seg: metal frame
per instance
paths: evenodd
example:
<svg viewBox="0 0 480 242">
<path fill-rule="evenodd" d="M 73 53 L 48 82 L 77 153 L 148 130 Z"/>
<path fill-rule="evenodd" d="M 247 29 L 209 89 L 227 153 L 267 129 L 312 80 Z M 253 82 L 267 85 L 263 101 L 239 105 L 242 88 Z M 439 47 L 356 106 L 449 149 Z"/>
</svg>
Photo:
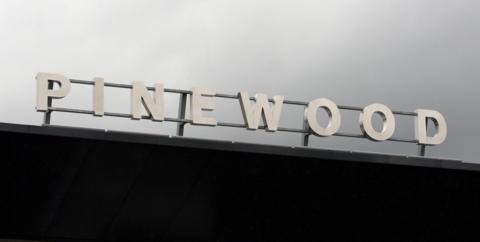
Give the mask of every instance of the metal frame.
<svg viewBox="0 0 480 242">
<path fill-rule="evenodd" d="M 165 88 L 163 92 L 170 93 L 174 93 L 179 94 L 179 109 L 177 118 L 165 117 L 164 121 L 169 122 L 177 122 L 176 136 L 184 136 L 184 128 L 186 124 L 191 124 L 193 120 L 185 118 L 187 102 L 187 96 L 192 94 L 192 92 L 187 90 Z M 60 112 L 86 114 L 94 115 L 94 110 L 89 110 L 54 107 L 52 105 L 52 98 L 49 98 L 48 103 L 48 110 L 44 113 L 43 125 L 50 125 L 51 121 L 51 116 L 53 112 Z M 277 131 L 299 133 L 302 135 L 301 140 L 301 145 L 307 147 L 309 144 L 309 137 L 313 134 L 304 121 L 304 127 L 301 129 L 279 127 Z M 217 126 L 240 128 L 247 128 L 246 124 L 222 122 L 217 122 Z M 347 137 L 352 138 L 368 138 L 361 134 L 357 134 L 337 132 L 333 136 Z M 132 85 L 125 84 L 109 83 L 105 82 L 103 86 L 117 88 L 132 89 Z M 108 112 L 104 112 L 104 116 L 128 118 L 132 118 L 131 114 Z M 284 100 L 283 104 L 308 107 L 308 102 L 288 100 Z M 417 140 L 391 137 L 388 141 L 408 143 L 413 143 L 417 144 Z M 348 106 L 338 105 L 338 108 L 342 110 L 357 111 L 361 112 L 364 108 L 353 106 Z M 232 99 L 239 99 L 238 95 L 217 93 L 213 97 Z M 76 79 L 69 79 L 72 84 L 94 85 L 93 81 L 80 80 Z M 414 117 L 418 115 L 415 112 L 391 111 L 396 115 L 412 116 Z M 425 156 L 426 145 L 418 144 L 419 147 L 418 156 Z M 151 115 L 142 115 L 141 119 L 151 119 Z M 53 89 L 53 81 L 49 81 L 49 89 Z M 267 126 L 263 125 L 258 128 L 265 131 L 266 127 Z M 154 91 L 154 87 L 146 87 L 150 91 Z M 273 98 L 268 100 L 273 103 Z M 250 100 L 255 100 L 252 96 Z"/>
</svg>

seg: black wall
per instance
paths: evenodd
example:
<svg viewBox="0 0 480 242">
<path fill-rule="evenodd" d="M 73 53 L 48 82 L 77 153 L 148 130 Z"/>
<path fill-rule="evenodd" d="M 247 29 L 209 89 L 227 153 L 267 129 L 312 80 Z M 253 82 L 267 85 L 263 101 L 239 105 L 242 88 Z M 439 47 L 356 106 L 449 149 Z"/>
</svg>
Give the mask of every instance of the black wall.
<svg viewBox="0 0 480 242">
<path fill-rule="evenodd" d="M 470 171 L 307 158 L 166 146 L 1 132 L 0 137 L 2 148 L 0 167 L 0 238 L 32 239 L 55 241 L 288 241 L 478 241 L 480 230 L 480 172 Z"/>
</svg>

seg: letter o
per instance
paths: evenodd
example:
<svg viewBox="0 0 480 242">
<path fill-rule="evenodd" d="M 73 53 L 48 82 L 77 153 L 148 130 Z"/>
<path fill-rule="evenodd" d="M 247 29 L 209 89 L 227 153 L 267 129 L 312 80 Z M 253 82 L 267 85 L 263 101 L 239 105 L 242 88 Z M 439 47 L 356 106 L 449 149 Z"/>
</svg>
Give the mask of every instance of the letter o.
<svg viewBox="0 0 480 242">
<path fill-rule="evenodd" d="M 340 127 L 341 123 L 341 117 L 340 112 L 336 104 L 332 101 L 324 98 L 320 98 L 310 102 L 306 111 L 305 112 L 305 121 L 308 122 L 309 127 L 313 130 L 315 135 L 326 137 L 332 135 L 338 131 Z M 322 108 L 327 112 L 329 116 L 329 124 L 325 128 L 320 126 L 317 119 L 317 109 Z"/>
<path fill-rule="evenodd" d="M 363 109 L 362 113 L 360 115 L 359 120 L 361 129 L 364 135 L 368 138 L 374 141 L 383 141 L 389 139 L 393 134 L 395 130 L 395 118 L 391 110 L 387 106 L 380 104 L 371 104 Z M 381 132 L 377 132 L 373 127 L 372 122 L 372 118 L 375 113 L 379 113 L 382 117 L 383 121 L 383 128 Z"/>
</svg>

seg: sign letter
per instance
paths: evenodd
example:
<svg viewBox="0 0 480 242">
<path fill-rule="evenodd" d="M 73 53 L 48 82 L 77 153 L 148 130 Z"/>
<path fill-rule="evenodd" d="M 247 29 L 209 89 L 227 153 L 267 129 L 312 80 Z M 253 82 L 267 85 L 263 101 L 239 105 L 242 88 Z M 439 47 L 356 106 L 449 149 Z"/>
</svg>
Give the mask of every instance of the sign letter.
<svg viewBox="0 0 480 242">
<path fill-rule="evenodd" d="M 132 119 L 141 119 L 141 107 L 142 103 L 146 110 L 152 117 L 154 121 L 164 121 L 164 89 L 163 84 L 159 83 L 155 84 L 155 93 L 153 99 L 142 81 L 136 81 L 132 83 L 132 98 L 131 102 L 132 112 Z"/>
<path fill-rule="evenodd" d="M 363 111 L 360 115 L 359 121 L 362 132 L 370 139 L 374 141 L 383 141 L 389 139 L 393 134 L 395 130 L 395 118 L 392 112 L 389 108 L 384 105 L 380 104 L 371 104 L 363 109 Z M 375 113 L 379 113 L 382 117 L 383 121 L 383 128 L 381 132 L 377 132 L 373 127 L 372 122 L 372 118 Z"/>
<path fill-rule="evenodd" d="M 305 122 L 308 122 L 308 126 L 313 130 L 316 135 L 325 137 L 330 136 L 336 133 L 339 129 L 341 125 L 341 117 L 340 112 L 336 104 L 332 101 L 324 98 L 320 98 L 310 102 L 306 111 L 305 112 Z M 328 113 L 329 117 L 329 123 L 326 128 L 319 126 L 317 118 L 317 110 L 320 108 L 324 109 Z"/>
<path fill-rule="evenodd" d="M 274 101 L 273 110 L 270 106 L 268 98 L 266 94 L 256 94 L 255 99 L 255 104 L 251 105 L 250 99 L 248 93 L 244 92 L 239 93 L 240 98 L 240 102 L 245 122 L 247 125 L 247 129 L 254 130 L 258 129 L 260 118 L 262 115 L 264 124 L 267 126 L 267 131 L 276 131 L 278 128 L 278 124 L 279 122 L 283 104 L 284 96 L 274 96 Z"/>
<path fill-rule="evenodd" d="M 432 145 L 437 145 L 443 143 L 447 136 L 447 124 L 445 119 L 442 114 L 437 111 L 421 109 L 414 110 L 417 114 L 417 118 L 415 120 L 415 132 L 416 138 L 419 144 Z M 432 119 L 436 127 L 437 133 L 432 137 L 428 137 L 427 132 L 427 123 L 428 119 Z"/>
<path fill-rule="evenodd" d="M 217 122 L 215 118 L 209 117 L 202 117 L 202 111 L 213 111 L 215 107 L 213 103 L 207 101 L 204 97 L 211 97 L 215 95 L 215 91 L 205 88 L 192 88 L 191 105 L 191 116 L 193 124 L 203 125 L 216 126 Z"/>
<path fill-rule="evenodd" d="M 69 93 L 70 89 L 70 81 L 64 75 L 56 74 L 46 73 L 41 72 L 37 74 L 36 78 L 37 82 L 37 108 L 36 106 L 37 111 L 48 111 L 48 98 L 63 98 Z M 51 81 L 59 84 L 59 90 L 49 89 L 49 81 Z"/>
</svg>

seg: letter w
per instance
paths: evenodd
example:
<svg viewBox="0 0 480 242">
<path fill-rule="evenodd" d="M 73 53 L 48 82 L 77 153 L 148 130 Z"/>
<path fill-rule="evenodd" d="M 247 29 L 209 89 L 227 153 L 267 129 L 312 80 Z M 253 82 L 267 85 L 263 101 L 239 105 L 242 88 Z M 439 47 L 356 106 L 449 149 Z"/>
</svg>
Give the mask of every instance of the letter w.
<svg viewBox="0 0 480 242">
<path fill-rule="evenodd" d="M 264 123 L 267 127 L 266 131 L 277 131 L 284 99 L 284 96 L 274 96 L 273 101 L 273 108 L 270 106 L 268 98 L 266 94 L 255 94 L 255 102 L 253 105 L 251 102 L 248 93 L 244 92 L 239 93 L 240 98 L 240 102 L 243 114 L 244 119 L 248 129 L 253 130 L 259 129 L 258 128 L 261 116 Z"/>
</svg>

